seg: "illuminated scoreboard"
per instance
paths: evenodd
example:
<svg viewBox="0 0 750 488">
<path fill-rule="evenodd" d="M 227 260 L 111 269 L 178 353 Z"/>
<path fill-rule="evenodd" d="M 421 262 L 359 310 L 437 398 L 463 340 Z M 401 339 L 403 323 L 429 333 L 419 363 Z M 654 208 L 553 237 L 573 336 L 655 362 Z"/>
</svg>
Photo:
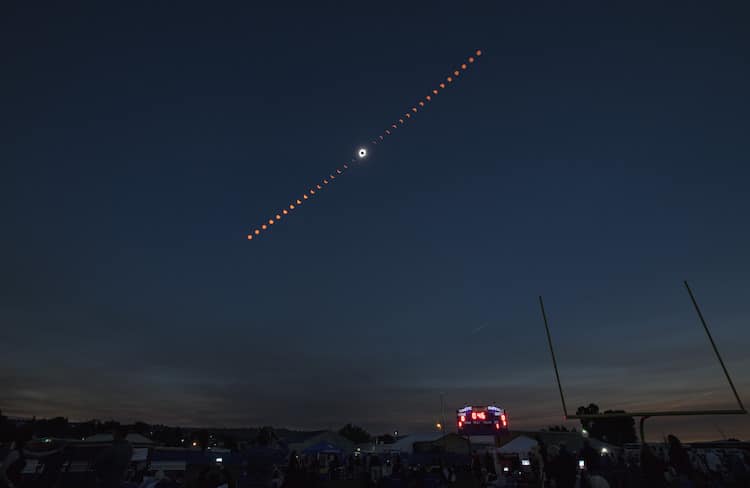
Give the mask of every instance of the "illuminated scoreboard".
<svg viewBox="0 0 750 488">
<path fill-rule="evenodd" d="M 467 406 L 457 410 L 457 425 L 458 433 L 462 435 L 494 435 L 500 432 L 508 429 L 508 418 L 504 409 L 492 405 L 487 407 Z"/>
</svg>

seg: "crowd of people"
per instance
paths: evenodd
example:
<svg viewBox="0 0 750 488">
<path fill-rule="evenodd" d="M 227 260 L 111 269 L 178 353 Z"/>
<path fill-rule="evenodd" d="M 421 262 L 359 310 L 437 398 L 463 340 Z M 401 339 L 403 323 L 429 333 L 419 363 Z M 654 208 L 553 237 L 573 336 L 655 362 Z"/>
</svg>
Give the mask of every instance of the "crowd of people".
<svg viewBox="0 0 750 488">
<path fill-rule="evenodd" d="M 499 458 L 492 447 L 481 453 L 475 452 L 462 463 L 451 463 L 439 453 L 422 463 L 393 452 L 389 454 L 328 452 L 308 453 L 291 452 L 285 455 L 250 456 L 234 474 L 222 464 L 202 465 L 188 477 L 184 471 L 174 473 L 150 472 L 146 466 L 141 472 L 134 472 L 132 459 L 133 449 L 126 439 L 127 430 L 118 428 L 113 434 L 113 442 L 99 451 L 90 465 L 96 481 L 90 487 L 103 488 L 233 488 L 241 486 L 263 486 L 277 488 L 313 488 L 326 486 L 331 482 L 349 481 L 349 486 L 398 488 L 403 487 L 495 486 L 553 488 L 651 488 L 674 487 L 687 488 L 750 487 L 750 452 L 737 449 L 695 449 L 684 445 L 674 436 L 668 436 L 663 445 L 642 445 L 639 450 L 617 449 L 595 449 L 587 441 L 579 451 L 574 451 L 564 444 L 546 445 L 540 438 L 532 451 L 523 456 Z M 30 438 L 28 433 L 20 432 L 3 459 L 0 468 L 0 488 L 26 488 L 31 486 L 22 474 L 28 458 L 26 445 Z M 55 488 L 63 486 L 59 477 L 35 478 L 33 488 Z"/>
<path fill-rule="evenodd" d="M 456 471 L 454 467 L 443 464 L 437 459 L 429 466 L 408 464 L 401 455 L 394 453 L 389 454 L 355 453 L 346 456 L 330 455 L 302 455 L 292 452 L 286 469 L 279 479 L 281 483 L 273 486 L 295 488 L 323 486 L 329 481 L 350 480 L 363 487 L 405 487 L 409 486 L 432 487 L 445 486 L 456 481 Z"/>
<path fill-rule="evenodd" d="M 528 454 L 531 466 L 525 483 L 533 486 L 563 488 L 624 488 L 637 487 L 652 488 L 675 487 L 685 488 L 716 487 L 750 487 L 750 454 L 746 451 L 693 450 L 684 446 L 677 437 L 669 435 L 663 448 L 656 448 L 644 443 L 638 451 L 629 453 L 624 450 L 603 453 L 594 449 L 587 441 L 579 452 L 571 452 L 565 445 L 547 446 L 540 441 L 536 449 Z"/>
</svg>

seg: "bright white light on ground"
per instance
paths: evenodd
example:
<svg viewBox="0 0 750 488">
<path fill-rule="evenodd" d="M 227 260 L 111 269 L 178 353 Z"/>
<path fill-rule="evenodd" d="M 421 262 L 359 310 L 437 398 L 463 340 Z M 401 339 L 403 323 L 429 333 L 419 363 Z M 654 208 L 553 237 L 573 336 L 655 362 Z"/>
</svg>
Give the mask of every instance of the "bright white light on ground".
<svg viewBox="0 0 750 488">
<path fill-rule="evenodd" d="M 367 156 L 367 152 L 366 148 L 360 148 L 357 153 L 359 158 L 362 159 L 366 157 Z"/>
</svg>

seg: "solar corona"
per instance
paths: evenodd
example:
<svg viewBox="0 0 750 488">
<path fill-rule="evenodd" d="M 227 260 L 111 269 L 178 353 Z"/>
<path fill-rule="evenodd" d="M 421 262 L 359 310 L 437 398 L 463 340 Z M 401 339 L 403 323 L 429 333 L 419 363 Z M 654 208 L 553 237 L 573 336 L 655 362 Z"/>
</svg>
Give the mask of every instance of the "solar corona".
<svg viewBox="0 0 750 488">
<path fill-rule="evenodd" d="M 434 88 L 429 89 L 428 94 L 419 99 L 394 121 L 388 124 L 382 132 L 374 137 L 368 145 L 357 148 L 355 152 L 355 157 L 330 172 L 326 178 L 314 183 L 309 191 L 302 193 L 302 199 L 296 198 L 292 199 L 290 204 L 281 206 L 282 210 L 273 210 L 269 212 L 271 218 L 263 220 L 263 224 L 250 228 L 246 235 L 248 241 L 255 240 L 271 230 L 271 226 L 279 224 L 282 219 L 282 215 L 292 217 L 305 204 L 309 203 L 311 199 L 328 186 L 332 185 L 338 176 L 345 174 L 350 168 L 349 164 L 354 165 L 368 158 L 373 147 L 382 144 L 393 135 L 409 125 L 409 123 L 431 104 L 439 93 L 455 85 L 461 72 L 466 70 L 471 66 L 483 55 L 483 51 L 477 49 L 472 55 L 468 57 L 460 64 L 458 69 L 451 71 L 451 75 L 443 78 Z"/>
</svg>

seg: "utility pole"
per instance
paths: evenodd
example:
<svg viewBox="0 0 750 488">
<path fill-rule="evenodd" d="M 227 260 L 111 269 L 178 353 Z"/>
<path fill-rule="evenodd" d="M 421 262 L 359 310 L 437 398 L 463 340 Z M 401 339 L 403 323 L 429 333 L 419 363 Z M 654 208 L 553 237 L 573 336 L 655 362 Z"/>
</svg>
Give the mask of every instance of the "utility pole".
<svg viewBox="0 0 750 488">
<path fill-rule="evenodd" d="M 444 399 L 444 393 L 442 392 L 440 393 L 441 405 L 441 431 L 444 435 L 445 433 L 445 420 Z"/>
</svg>

